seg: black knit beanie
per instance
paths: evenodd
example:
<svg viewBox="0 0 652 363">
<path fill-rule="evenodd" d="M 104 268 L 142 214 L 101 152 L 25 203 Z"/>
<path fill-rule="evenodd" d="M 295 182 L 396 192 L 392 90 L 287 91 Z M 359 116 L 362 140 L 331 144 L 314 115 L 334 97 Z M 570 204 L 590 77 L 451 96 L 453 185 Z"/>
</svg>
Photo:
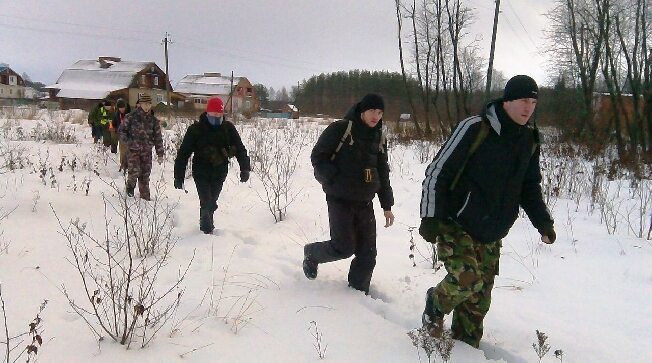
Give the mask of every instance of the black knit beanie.
<svg viewBox="0 0 652 363">
<path fill-rule="evenodd" d="M 526 75 L 518 75 L 511 78 L 507 83 L 504 90 L 503 99 L 505 101 L 511 101 L 520 99 L 525 98 L 531 98 L 538 99 L 538 87 L 535 80 L 530 77 Z"/>
<path fill-rule="evenodd" d="M 359 112 L 362 113 L 368 110 L 373 109 L 379 109 L 384 111 L 384 103 L 383 98 L 379 95 L 370 93 L 364 96 L 360 102 Z"/>
</svg>

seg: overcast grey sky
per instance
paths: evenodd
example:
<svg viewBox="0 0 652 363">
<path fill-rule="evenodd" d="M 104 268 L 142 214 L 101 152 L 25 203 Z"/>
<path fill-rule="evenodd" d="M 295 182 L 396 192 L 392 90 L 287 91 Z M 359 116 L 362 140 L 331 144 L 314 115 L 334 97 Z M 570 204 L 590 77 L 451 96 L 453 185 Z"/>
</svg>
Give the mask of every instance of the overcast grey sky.
<svg viewBox="0 0 652 363">
<path fill-rule="evenodd" d="M 101 55 L 114 56 L 136 61 L 154 61 L 164 70 L 164 53 L 161 41 L 166 31 L 171 34 L 170 57 L 170 75 L 173 85 L 186 74 L 195 74 L 211 71 L 247 77 L 253 83 L 260 83 L 278 89 L 283 86 L 289 87 L 315 74 L 354 69 L 400 71 L 396 36 L 397 28 L 393 0 L 190 0 L 183 1 L 124 0 L 0 0 L 0 62 L 8 63 L 19 74 L 26 72 L 35 80 L 49 84 L 54 83 L 62 71 L 79 59 L 94 59 Z M 545 62 L 541 50 L 542 42 L 541 33 L 546 21 L 543 15 L 549 8 L 552 0 L 502 0 L 496 55 L 494 67 L 509 76 L 523 73 L 530 74 L 541 83 L 546 81 Z M 466 0 L 467 4 L 475 8 L 477 20 L 469 36 L 478 38 L 484 56 L 488 57 L 494 6 L 493 0 Z"/>
</svg>

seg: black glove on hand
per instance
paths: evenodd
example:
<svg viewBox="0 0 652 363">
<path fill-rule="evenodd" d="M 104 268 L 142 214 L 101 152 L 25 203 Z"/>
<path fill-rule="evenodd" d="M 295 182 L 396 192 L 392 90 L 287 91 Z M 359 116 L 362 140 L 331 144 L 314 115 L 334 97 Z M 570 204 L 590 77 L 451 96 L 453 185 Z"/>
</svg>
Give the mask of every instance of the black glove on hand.
<svg viewBox="0 0 652 363">
<path fill-rule="evenodd" d="M 556 234 L 554 228 L 552 224 L 550 224 L 544 226 L 537 231 L 543 236 L 547 236 L 548 237 L 548 241 L 542 241 L 548 244 L 551 244 L 555 242 L 556 238 Z"/>
<path fill-rule="evenodd" d="M 250 171 L 246 170 L 244 170 L 240 172 L 240 182 L 244 182 L 243 183 L 248 181 L 250 176 Z"/>
<path fill-rule="evenodd" d="M 183 180 L 175 179 L 174 181 L 174 185 L 175 189 L 183 189 Z"/>
<path fill-rule="evenodd" d="M 448 223 L 433 217 L 425 217 L 427 218 L 422 218 L 419 230 L 420 235 L 427 241 L 431 243 L 437 243 L 437 237 L 449 233 L 452 229 L 451 225 Z"/>
</svg>

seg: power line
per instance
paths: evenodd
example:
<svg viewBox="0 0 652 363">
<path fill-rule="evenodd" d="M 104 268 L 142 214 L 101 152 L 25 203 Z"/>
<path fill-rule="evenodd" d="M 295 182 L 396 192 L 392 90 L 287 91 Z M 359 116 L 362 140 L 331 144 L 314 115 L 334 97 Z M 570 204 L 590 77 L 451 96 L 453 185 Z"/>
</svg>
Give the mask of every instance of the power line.
<svg viewBox="0 0 652 363">
<path fill-rule="evenodd" d="M 83 37 L 99 39 L 113 39 L 120 40 L 137 42 L 158 43 L 158 41 L 147 39 L 131 37 L 126 37 L 115 35 L 92 34 L 86 33 L 81 33 L 69 31 L 52 29 L 37 28 L 17 25 L 9 24 L 4 23 L 0 22 L 0 27 L 12 28 L 13 29 L 18 29 L 36 32 L 50 34 L 62 34 Z"/>
<path fill-rule="evenodd" d="M 96 24 L 85 24 L 69 22 L 63 21 L 51 20 L 39 18 L 33 18 L 11 15 L 0 14 L 0 17 L 19 20 L 25 20 L 39 23 L 48 23 L 73 26 L 90 28 L 93 29 L 104 29 L 114 31 L 123 31 L 141 34 L 146 33 L 154 35 L 158 35 L 160 33 L 157 33 L 145 30 L 135 29 L 129 29 L 121 26 L 119 28 L 104 26 Z"/>
<path fill-rule="evenodd" d="M 506 1 L 508 6 L 509 7 L 516 17 L 523 30 L 524 30 L 527 36 L 534 47 L 537 48 L 536 44 L 530 35 L 528 31 L 521 20 L 518 14 L 512 6 L 510 2 L 508 1 Z"/>
<path fill-rule="evenodd" d="M 205 43 L 186 39 L 182 42 L 178 40 L 183 38 L 177 37 L 177 42 L 180 46 L 227 56 L 231 58 L 240 59 L 250 62 L 276 66 L 282 66 L 288 68 L 306 70 L 313 72 L 320 72 L 324 71 L 324 67 L 315 63 L 293 59 L 283 58 L 265 54 L 257 54 L 247 51 L 229 49 L 222 46 Z M 56 29 L 19 25 L 0 22 L 0 27 L 5 27 L 49 34 L 59 34 L 76 36 L 99 39 L 123 40 L 135 42 L 158 43 L 152 39 L 147 39 L 122 36 L 86 33 Z M 117 28 L 104 26 L 43 19 L 38 19 L 19 16 L 0 15 L 5 18 L 30 21 L 42 23 L 48 23 L 89 28 L 95 29 L 99 28 L 109 30 L 113 32 L 122 31 L 155 34 L 159 34 L 147 31 L 123 29 L 123 27 Z M 258 56 L 255 58 L 239 55 L 238 52 Z M 274 63 L 262 60 L 259 58 L 265 58 L 276 60 Z M 191 43 L 201 44 L 201 46 L 189 44 Z"/>
</svg>

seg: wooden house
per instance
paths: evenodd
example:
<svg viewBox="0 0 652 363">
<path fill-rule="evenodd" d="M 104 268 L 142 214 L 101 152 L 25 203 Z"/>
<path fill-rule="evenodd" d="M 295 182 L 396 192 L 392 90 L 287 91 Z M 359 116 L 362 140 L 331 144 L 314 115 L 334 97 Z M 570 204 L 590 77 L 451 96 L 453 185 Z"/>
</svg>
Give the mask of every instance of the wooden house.
<svg viewBox="0 0 652 363">
<path fill-rule="evenodd" d="M 199 113 L 204 111 L 208 99 L 215 96 L 219 97 L 224 101 L 226 113 L 237 113 L 249 116 L 258 111 L 260 105 L 256 93 L 255 89 L 249 80 L 245 77 L 230 77 L 222 76 L 221 73 L 208 72 L 200 75 L 188 75 L 182 78 L 177 84 L 175 88 L 176 92 L 186 97 L 187 101 L 192 105 L 189 107 Z"/>
<path fill-rule="evenodd" d="M 45 87 L 49 90 L 50 98 L 59 102 L 61 109 L 73 108 L 90 109 L 96 105 L 99 101 L 105 99 L 116 100 L 120 98 L 128 101 L 130 105 L 134 106 L 140 95 L 147 94 L 151 95 L 153 104 L 167 103 L 166 74 L 153 62 L 124 61 L 120 58 L 114 57 L 100 57 L 95 60 L 79 60 L 61 74 L 55 84 Z M 172 102 L 173 106 L 184 101 L 184 97 L 172 92 L 172 87 L 170 86 Z"/>
<path fill-rule="evenodd" d="M 6 65 L 0 65 L 0 98 L 7 99 L 19 99 L 25 97 L 25 85 L 24 81 L 20 75 L 19 75 L 8 66 Z"/>
</svg>

